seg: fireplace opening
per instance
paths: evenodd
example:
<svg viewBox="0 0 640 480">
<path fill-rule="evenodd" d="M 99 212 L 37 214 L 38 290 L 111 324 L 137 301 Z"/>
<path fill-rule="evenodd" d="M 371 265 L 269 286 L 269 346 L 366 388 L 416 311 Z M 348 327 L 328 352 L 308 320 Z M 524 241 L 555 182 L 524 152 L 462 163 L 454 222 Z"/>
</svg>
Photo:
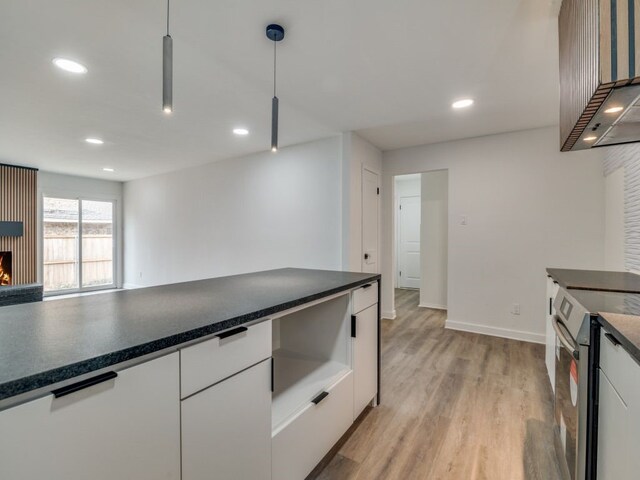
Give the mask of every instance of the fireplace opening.
<svg viewBox="0 0 640 480">
<path fill-rule="evenodd" d="M 12 284 L 12 256 L 11 252 L 0 252 L 0 286 L 7 286 Z"/>
</svg>

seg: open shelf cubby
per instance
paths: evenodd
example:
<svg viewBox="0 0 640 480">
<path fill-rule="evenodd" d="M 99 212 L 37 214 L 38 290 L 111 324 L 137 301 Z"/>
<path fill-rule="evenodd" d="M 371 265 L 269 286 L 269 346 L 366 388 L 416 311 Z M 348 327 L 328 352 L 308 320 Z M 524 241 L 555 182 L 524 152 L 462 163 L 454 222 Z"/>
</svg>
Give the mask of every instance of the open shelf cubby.
<svg viewBox="0 0 640 480">
<path fill-rule="evenodd" d="M 272 401 L 272 431 L 275 432 L 299 411 L 309 405 L 312 399 L 335 383 L 351 370 L 351 357 L 349 295 L 343 295 L 276 319 L 272 322 L 273 332 L 274 390 Z"/>
</svg>

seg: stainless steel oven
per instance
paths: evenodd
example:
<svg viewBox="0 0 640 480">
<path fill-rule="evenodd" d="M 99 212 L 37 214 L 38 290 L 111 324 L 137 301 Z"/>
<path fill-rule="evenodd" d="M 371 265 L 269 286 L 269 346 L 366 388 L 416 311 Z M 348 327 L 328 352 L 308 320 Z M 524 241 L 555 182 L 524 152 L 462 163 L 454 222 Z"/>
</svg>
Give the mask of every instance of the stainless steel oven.
<svg viewBox="0 0 640 480">
<path fill-rule="evenodd" d="M 556 314 L 553 319 L 553 325 L 556 335 L 555 372 L 555 413 L 557 450 L 561 466 L 567 479 L 574 480 L 589 480 L 593 478 L 590 463 L 592 459 L 590 454 L 593 437 L 591 414 L 592 407 L 590 389 L 595 388 L 591 379 L 589 365 L 593 360 L 590 345 L 592 321 L 590 313 L 582 306 L 564 289 L 560 289 L 555 300 Z"/>
</svg>

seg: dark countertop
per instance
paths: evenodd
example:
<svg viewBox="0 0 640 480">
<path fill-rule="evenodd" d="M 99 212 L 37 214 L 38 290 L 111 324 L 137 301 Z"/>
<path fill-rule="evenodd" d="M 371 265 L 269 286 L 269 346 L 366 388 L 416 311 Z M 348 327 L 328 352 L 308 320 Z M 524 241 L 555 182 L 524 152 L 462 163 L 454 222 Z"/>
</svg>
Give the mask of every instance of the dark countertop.
<svg viewBox="0 0 640 480">
<path fill-rule="evenodd" d="M 555 268 L 547 268 L 547 273 L 565 289 L 590 290 L 633 293 L 640 293 L 640 275 L 627 272 L 561 269 Z"/>
<path fill-rule="evenodd" d="M 640 310 L 637 315 L 633 315 L 605 312 L 599 312 L 599 320 L 603 328 L 613 335 L 622 345 L 628 353 L 632 355 L 640 364 Z"/>
<path fill-rule="evenodd" d="M 175 346 L 380 279 L 380 275 L 373 274 L 297 269 L 280 269 L 268 271 L 132 290 L 127 290 L 0 308 L 0 401 L 155 352 Z"/>
</svg>

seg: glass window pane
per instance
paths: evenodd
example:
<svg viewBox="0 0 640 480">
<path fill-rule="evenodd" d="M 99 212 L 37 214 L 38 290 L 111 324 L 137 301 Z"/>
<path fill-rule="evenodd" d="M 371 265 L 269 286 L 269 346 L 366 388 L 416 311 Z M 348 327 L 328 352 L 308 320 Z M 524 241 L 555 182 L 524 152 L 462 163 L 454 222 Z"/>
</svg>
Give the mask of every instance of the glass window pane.
<svg viewBox="0 0 640 480">
<path fill-rule="evenodd" d="M 113 202 L 82 200 L 82 287 L 89 287 L 109 285 L 114 284 L 113 273 Z"/>
<path fill-rule="evenodd" d="M 45 197 L 43 201 L 43 235 L 44 287 L 45 291 L 52 291 L 79 288 L 78 256 L 78 246 L 79 230 L 78 226 L 79 214 L 79 200 L 51 198 Z"/>
</svg>

